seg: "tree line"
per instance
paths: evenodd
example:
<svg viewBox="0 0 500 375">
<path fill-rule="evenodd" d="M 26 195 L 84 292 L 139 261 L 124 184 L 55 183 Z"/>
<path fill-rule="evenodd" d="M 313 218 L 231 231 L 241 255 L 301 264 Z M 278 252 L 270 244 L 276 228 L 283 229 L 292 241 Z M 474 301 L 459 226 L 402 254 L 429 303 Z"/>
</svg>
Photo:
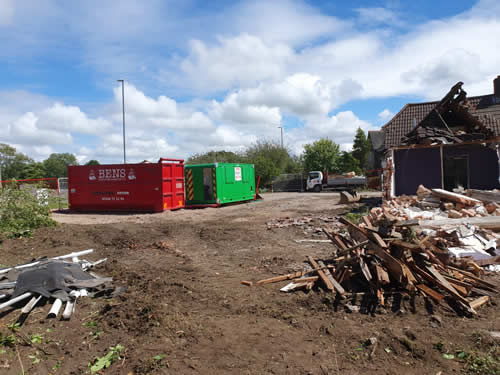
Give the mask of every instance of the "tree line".
<svg viewBox="0 0 500 375">
<path fill-rule="evenodd" d="M 7 144 L 0 143 L 0 166 L 1 180 L 10 180 L 52 178 L 67 177 L 67 165 L 79 165 L 75 155 L 68 153 L 53 153 L 46 159 L 40 162 L 35 161 L 30 157 L 18 151 L 13 147 Z M 85 165 L 92 165 L 99 164 L 98 160 L 91 160 Z"/>
<path fill-rule="evenodd" d="M 238 153 L 227 151 L 211 151 L 200 154 L 196 154 L 188 158 L 186 163 L 193 164 L 220 162 L 243 163 L 251 163 L 255 165 L 255 174 L 261 177 L 261 185 L 268 186 L 272 183 L 272 178 L 284 173 L 298 173 L 305 174 L 311 171 L 320 171 L 339 174 L 353 172 L 359 175 L 367 168 L 368 156 L 370 148 L 369 141 L 364 131 L 358 127 L 354 138 L 352 151 L 340 151 L 340 146 L 330 139 L 324 138 L 304 146 L 304 152 L 299 156 L 294 155 L 289 149 L 283 148 L 277 143 L 266 141 L 259 141 L 242 152 Z"/>
<path fill-rule="evenodd" d="M 267 186 L 271 184 L 272 178 L 284 173 L 305 173 L 315 170 L 338 174 L 352 172 L 359 174 L 366 169 L 369 150 L 369 142 L 363 130 L 358 128 L 354 138 L 352 151 L 340 151 L 340 146 L 330 139 L 324 138 L 304 146 L 304 152 L 299 156 L 294 155 L 291 150 L 276 143 L 268 141 L 259 141 L 241 152 L 221 151 L 211 151 L 200 154 L 194 154 L 186 160 L 186 164 L 196 164 L 217 162 L 250 163 L 255 165 L 256 175 L 261 177 L 261 186 Z M 32 179 L 58 177 L 67 177 L 67 165 L 79 165 L 75 155 L 68 153 L 53 153 L 48 158 L 41 162 L 36 161 L 7 144 L 0 144 L 0 164 L 2 180 L 19 179 Z M 91 160 L 84 165 L 96 165 L 100 163 L 96 160 Z"/>
</svg>

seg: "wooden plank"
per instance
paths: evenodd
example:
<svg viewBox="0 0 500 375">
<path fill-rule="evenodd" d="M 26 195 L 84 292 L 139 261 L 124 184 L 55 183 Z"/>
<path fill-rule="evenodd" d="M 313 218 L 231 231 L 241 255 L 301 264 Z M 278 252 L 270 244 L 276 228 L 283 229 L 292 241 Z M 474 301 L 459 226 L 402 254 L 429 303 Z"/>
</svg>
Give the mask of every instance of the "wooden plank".
<svg viewBox="0 0 500 375">
<path fill-rule="evenodd" d="M 354 224 L 344 217 L 340 217 L 338 221 L 363 234 L 366 238 L 370 239 L 374 243 L 382 248 L 386 248 L 388 247 L 384 240 L 381 238 L 379 234 L 374 232 L 365 230 Z"/>
<path fill-rule="evenodd" d="M 240 282 L 242 283 L 240 284 L 248 286 L 253 286 L 253 283 L 250 281 L 244 281 L 246 280 Z"/>
<path fill-rule="evenodd" d="M 314 259 L 310 256 L 307 256 L 308 260 L 311 264 L 314 270 L 317 271 L 318 275 L 328 290 L 332 291 L 334 290 L 334 286 L 333 285 L 327 277 L 325 273 Z"/>
<path fill-rule="evenodd" d="M 446 281 L 442 275 L 431 266 L 427 266 L 426 269 L 431 273 L 424 272 L 419 274 L 425 278 L 430 282 L 436 285 L 450 293 L 451 295 L 466 306 L 469 306 L 469 301 L 459 294 L 456 290 L 450 283 Z M 414 269 L 419 269 L 419 267 L 415 266 Z"/>
<path fill-rule="evenodd" d="M 475 309 L 481 306 L 489 301 L 489 297 L 487 296 L 482 296 L 471 302 L 470 303 L 471 308 Z"/>
<path fill-rule="evenodd" d="M 300 283 L 304 283 L 313 281 L 317 281 L 318 280 L 318 276 L 313 276 L 311 277 L 303 277 L 291 280 L 293 281 L 291 282 Z"/>
<path fill-rule="evenodd" d="M 442 275 L 431 265 L 425 267 L 429 274 L 435 278 L 450 292 L 454 295 L 458 295 L 458 293 L 454 287 L 445 279 L 443 275 Z M 466 299 L 465 301 L 461 301 L 465 303 Z"/>
<path fill-rule="evenodd" d="M 418 289 L 425 293 L 427 295 L 431 297 L 439 303 L 445 298 L 443 295 L 430 288 L 424 284 L 417 284 L 416 287 Z"/>
<path fill-rule="evenodd" d="M 492 257 L 484 259 L 475 260 L 474 262 L 478 265 L 482 267 L 489 265 L 495 264 L 499 264 L 500 262 L 500 256 L 492 256 Z"/>
<path fill-rule="evenodd" d="M 432 189 L 432 194 L 437 197 L 440 198 L 448 200 L 453 202 L 460 203 L 467 205 L 472 206 L 479 204 L 481 204 L 481 201 L 464 195 L 451 192 L 441 189 Z"/>
<path fill-rule="evenodd" d="M 373 278 L 370 271 L 368 267 L 364 261 L 362 257 L 360 258 L 359 259 L 359 265 L 362 272 L 368 282 L 371 282 Z"/>
<path fill-rule="evenodd" d="M 466 288 L 452 281 L 447 280 L 453 288 L 463 296 L 465 297 L 468 296 L 469 292 L 470 291 Z"/>
<path fill-rule="evenodd" d="M 343 287 L 336 281 L 333 275 L 329 269 L 325 269 L 325 274 L 333 286 L 335 290 L 343 296 L 345 293 L 345 291 Z M 324 263 L 322 261 L 318 261 L 318 265 L 321 267 L 325 267 Z"/>
<path fill-rule="evenodd" d="M 381 259 L 391 275 L 396 282 L 402 283 L 404 274 L 404 271 L 401 263 L 384 249 L 378 246 L 374 246 L 374 251 L 377 256 Z"/>
<path fill-rule="evenodd" d="M 477 264 L 473 261 L 468 261 L 467 264 L 469 266 L 472 268 L 472 272 L 477 276 L 478 276 L 484 273 L 484 270 Z"/>
<path fill-rule="evenodd" d="M 376 264 L 375 267 L 377 276 L 377 280 L 380 285 L 388 285 L 390 282 L 389 275 L 381 265 Z"/>
<path fill-rule="evenodd" d="M 447 225 L 458 226 L 465 224 L 469 224 L 480 227 L 486 229 L 490 229 L 494 231 L 500 231 L 500 216 L 488 216 L 486 217 L 473 217 L 453 218 L 434 220 L 425 220 L 420 222 L 420 227 L 425 228 L 439 229 L 443 226 Z"/>
<path fill-rule="evenodd" d="M 448 268 L 461 274 L 475 281 L 479 284 L 481 284 L 493 290 L 493 291 L 497 291 L 497 287 L 494 285 L 485 281 L 484 280 L 477 277 L 473 274 L 467 271 L 463 270 L 450 266 L 448 266 Z"/>
<path fill-rule="evenodd" d="M 407 281 L 410 286 L 413 286 L 417 281 L 413 274 L 408 267 L 404 264 L 402 264 L 402 268 L 404 273 L 404 275 Z"/>
<path fill-rule="evenodd" d="M 364 246 L 371 242 L 368 240 L 361 242 L 352 246 L 348 247 L 337 254 L 344 254 L 348 253 L 348 252 L 353 250 L 358 249 L 362 246 Z"/>
<path fill-rule="evenodd" d="M 459 285 L 466 288 L 470 291 L 474 286 L 473 284 L 469 283 L 444 275 L 442 276 L 451 283 L 454 284 Z"/>
<path fill-rule="evenodd" d="M 256 282 L 255 281 L 255 285 L 263 285 L 282 281 L 287 280 L 298 278 L 302 276 L 303 276 L 304 272 L 300 271 L 298 272 L 293 273 L 277 276 L 272 278 L 260 280 Z"/>
<path fill-rule="evenodd" d="M 480 200 L 484 202 L 493 202 L 500 203 L 500 193 L 498 192 L 483 191 L 481 190 L 469 189 L 468 191 L 467 189 L 467 194 L 471 196 L 472 198 Z"/>
<path fill-rule="evenodd" d="M 384 295 L 382 290 L 379 288 L 377 288 L 377 297 L 380 305 L 383 306 L 385 305 Z"/>
<path fill-rule="evenodd" d="M 373 226 L 370 220 L 369 216 L 363 216 L 362 219 L 365 224 L 367 228 L 372 229 L 373 229 Z"/>
</svg>

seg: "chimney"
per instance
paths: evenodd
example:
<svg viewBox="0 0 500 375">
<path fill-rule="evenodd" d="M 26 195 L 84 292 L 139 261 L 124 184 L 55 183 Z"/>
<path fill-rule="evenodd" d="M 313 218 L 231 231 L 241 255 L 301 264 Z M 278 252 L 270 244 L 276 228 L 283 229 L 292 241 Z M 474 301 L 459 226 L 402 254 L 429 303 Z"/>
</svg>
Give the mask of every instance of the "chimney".
<svg viewBox="0 0 500 375">
<path fill-rule="evenodd" d="M 500 75 L 495 79 L 494 79 L 493 83 L 494 87 L 494 96 L 500 98 Z"/>
</svg>

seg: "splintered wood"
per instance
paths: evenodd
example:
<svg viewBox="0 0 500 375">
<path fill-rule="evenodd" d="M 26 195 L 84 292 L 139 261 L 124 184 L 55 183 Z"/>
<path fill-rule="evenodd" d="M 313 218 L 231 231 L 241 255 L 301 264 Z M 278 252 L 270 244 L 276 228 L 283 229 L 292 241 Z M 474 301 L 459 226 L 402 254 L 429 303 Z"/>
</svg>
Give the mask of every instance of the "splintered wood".
<svg viewBox="0 0 500 375">
<path fill-rule="evenodd" d="M 318 259 L 308 255 L 305 262 L 307 266 L 304 270 L 257 281 L 243 281 L 245 285 L 256 286 L 287 281 L 280 289 L 283 293 L 300 290 L 323 289 L 335 295 L 337 301 L 357 295 L 369 296 L 381 306 L 387 305 L 387 298 L 396 294 L 411 296 L 421 296 L 443 307 L 445 303 L 460 314 L 476 314 L 476 310 L 491 300 L 498 292 L 496 286 L 484 280 L 485 267 L 500 264 L 500 255 L 490 256 L 487 250 L 496 251 L 496 243 L 500 241 L 496 225 L 489 225 L 494 231 L 462 225 L 451 227 L 443 226 L 435 230 L 425 228 L 425 220 L 440 219 L 451 223 L 459 215 L 461 223 L 480 222 L 479 217 L 500 223 L 500 216 L 495 216 L 498 211 L 499 193 L 474 191 L 468 196 L 439 189 L 428 190 L 421 186 L 417 191 L 418 197 L 402 197 L 384 202 L 381 207 L 372 208 L 368 215 L 361 217 L 357 224 L 344 217 L 330 218 L 317 225 L 310 217 L 298 219 L 278 219 L 267 225 L 269 229 L 305 225 L 313 227 L 315 233 L 326 237 L 332 244 L 332 256 L 327 259 Z M 479 249 L 486 254 L 484 258 L 476 259 L 466 255 L 461 257 L 460 252 L 468 247 Z"/>
</svg>

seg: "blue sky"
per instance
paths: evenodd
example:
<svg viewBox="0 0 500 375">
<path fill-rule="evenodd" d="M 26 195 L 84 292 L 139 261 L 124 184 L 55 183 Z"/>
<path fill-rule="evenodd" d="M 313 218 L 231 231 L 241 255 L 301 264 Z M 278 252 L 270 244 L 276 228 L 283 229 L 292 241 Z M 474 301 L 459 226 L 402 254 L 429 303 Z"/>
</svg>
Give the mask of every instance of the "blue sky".
<svg viewBox="0 0 500 375">
<path fill-rule="evenodd" d="M 8 143 L 39 160 L 54 152 L 72 152 L 83 162 L 90 159 L 112 162 L 121 161 L 121 92 L 117 79 L 126 79 L 127 146 L 131 162 L 162 157 L 183 157 L 213 149 L 239 151 L 259 139 L 279 140 L 278 123 L 285 126 L 285 144 L 298 154 L 304 145 L 322 137 L 329 137 L 349 150 L 356 129 L 373 130 L 381 126 L 406 103 L 440 99 L 458 80 L 465 81 L 464 89 L 471 95 L 492 93 L 492 79 L 500 73 L 500 55 L 497 37 L 500 33 L 500 5 L 494 0 L 470 1 L 314 1 L 310 0 L 236 1 L 91 0 L 79 2 L 56 0 L 0 0 L 0 142 Z"/>
</svg>

